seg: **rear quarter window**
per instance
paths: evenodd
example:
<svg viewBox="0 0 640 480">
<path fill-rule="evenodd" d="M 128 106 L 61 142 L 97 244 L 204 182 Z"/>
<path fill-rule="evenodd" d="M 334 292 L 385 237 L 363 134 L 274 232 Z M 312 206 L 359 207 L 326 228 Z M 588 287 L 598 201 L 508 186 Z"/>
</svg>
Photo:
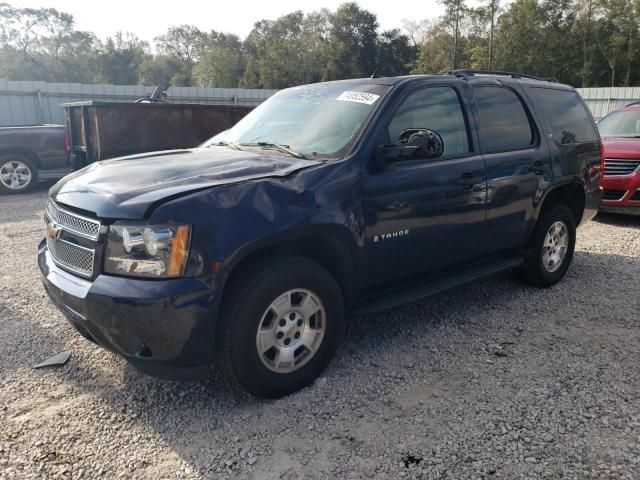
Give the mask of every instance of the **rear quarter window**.
<svg viewBox="0 0 640 480">
<path fill-rule="evenodd" d="M 530 92 L 536 109 L 543 118 L 542 119 L 548 131 L 549 136 L 559 145 L 591 142 L 598 140 L 596 129 L 590 116 L 576 91 L 537 87 L 531 87 Z"/>
</svg>

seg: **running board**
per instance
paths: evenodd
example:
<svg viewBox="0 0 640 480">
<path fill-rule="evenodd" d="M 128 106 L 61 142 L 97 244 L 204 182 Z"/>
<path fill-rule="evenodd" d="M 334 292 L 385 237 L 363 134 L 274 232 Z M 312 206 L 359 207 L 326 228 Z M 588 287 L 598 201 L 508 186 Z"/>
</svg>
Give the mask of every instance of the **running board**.
<svg viewBox="0 0 640 480">
<path fill-rule="evenodd" d="M 73 172 L 73 169 L 58 169 L 54 170 L 39 170 L 38 175 L 39 181 L 56 180 L 61 178 Z"/>
<path fill-rule="evenodd" d="M 524 262 L 524 257 L 518 256 L 479 266 L 433 281 L 420 284 L 414 284 L 401 291 L 395 290 L 386 295 L 384 291 L 378 291 L 370 297 L 371 301 L 367 302 L 367 295 L 349 310 L 353 314 L 364 314 L 375 313 L 418 302 L 428 297 L 454 287 L 489 277 L 516 268 Z"/>
</svg>

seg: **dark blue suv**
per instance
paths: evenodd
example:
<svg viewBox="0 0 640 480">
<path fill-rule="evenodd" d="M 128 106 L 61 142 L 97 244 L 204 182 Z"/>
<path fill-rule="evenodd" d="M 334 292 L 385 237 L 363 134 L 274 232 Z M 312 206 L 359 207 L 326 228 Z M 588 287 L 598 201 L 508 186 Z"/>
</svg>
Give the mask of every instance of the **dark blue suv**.
<svg viewBox="0 0 640 480">
<path fill-rule="evenodd" d="M 79 332 L 92 341 L 119 354 L 145 373 L 172 378 L 199 377 L 215 363 L 247 391 L 262 397 L 279 397 L 306 386 L 324 370 L 336 350 L 347 316 L 382 310 L 419 300 L 450 287 L 512 269 L 523 281 L 546 288 L 562 279 L 572 260 L 577 224 L 594 216 L 601 198 L 602 146 L 592 117 L 574 88 L 538 78 L 503 72 L 457 71 L 446 74 L 349 80 L 295 87 L 279 92 L 230 129 L 195 149 L 144 154 L 96 163 L 64 178 L 51 189 L 46 211 L 46 237 L 39 247 L 38 260 L 47 292 Z"/>
</svg>

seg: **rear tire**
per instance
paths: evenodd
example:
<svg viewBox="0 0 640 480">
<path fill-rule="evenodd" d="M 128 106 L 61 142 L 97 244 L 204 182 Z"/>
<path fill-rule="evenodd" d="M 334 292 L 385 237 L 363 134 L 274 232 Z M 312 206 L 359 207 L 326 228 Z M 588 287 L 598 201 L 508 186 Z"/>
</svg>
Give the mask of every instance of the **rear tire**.
<svg viewBox="0 0 640 480">
<path fill-rule="evenodd" d="M 525 263 L 516 270 L 516 274 L 522 282 L 541 287 L 549 287 L 560 281 L 566 273 L 572 261 L 575 246 L 576 234 L 575 221 L 570 209 L 561 203 L 542 212 L 525 251 Z"/>
<path fill-rule="evenodd" d="M 38 179 L 38 171 L 34 162 L 29 158 L 23 155 L 10 153 L 11 154 L 0 155 L 0 193 L 11 194 L 25 193 L 33 189 L 37 183 Z"/>
<path fill-rule="evenodd" d="M 322 372 L 330 362 L 337 348 L 343 329 L 344 308 L 341 290 L 332 275 L 317 263 L 301 257 L 272 257 L 245 270 L 233 279 L 225 296 L 216 348 L 218 363 L 228 378 L 255 396 L 266 398 L 278 398 L 296 391 L 312 383 Z"/>
</svg>

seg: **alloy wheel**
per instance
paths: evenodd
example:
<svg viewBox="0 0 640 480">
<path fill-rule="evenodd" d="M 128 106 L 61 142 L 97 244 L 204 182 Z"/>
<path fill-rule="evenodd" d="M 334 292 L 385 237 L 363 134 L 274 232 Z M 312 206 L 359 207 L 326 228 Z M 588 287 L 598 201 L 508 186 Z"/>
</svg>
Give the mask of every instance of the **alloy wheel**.
<svg viewBox="0 0 640 480">
<path fill-rule="evenodd" d="M 562 264 L 566 256 L 569 242 L 569 236 L 568 229 L 564 222 L 560 221 L 555 221 L 550 227 L 545 237 L 542 254 L 543 266 L 550 274 L 558 270 Z"/>
<path fill-rule="evenodd" d="M 30 168 L 25 163 L 18 161 L 10 161 L 3 164 L 0 168 L 0 182 L 7 188 L 13 190 L 20 190 L 25 188 L 32 182 L 32 173 Z"/>
<path fill-rule="evenodd" d="M 275 373 L 289 373 L 299 369 L 311 360 L 318 350 L 322 342 L 326 328 L 326 314 L 324 306 L 316 294 L 306 289 L 294 289 L 286 292 L 276 298 L 268 307 L 262 317 L 256 335 L 256 344 L 257 352 L 264 366 Z"/>
</svg>

